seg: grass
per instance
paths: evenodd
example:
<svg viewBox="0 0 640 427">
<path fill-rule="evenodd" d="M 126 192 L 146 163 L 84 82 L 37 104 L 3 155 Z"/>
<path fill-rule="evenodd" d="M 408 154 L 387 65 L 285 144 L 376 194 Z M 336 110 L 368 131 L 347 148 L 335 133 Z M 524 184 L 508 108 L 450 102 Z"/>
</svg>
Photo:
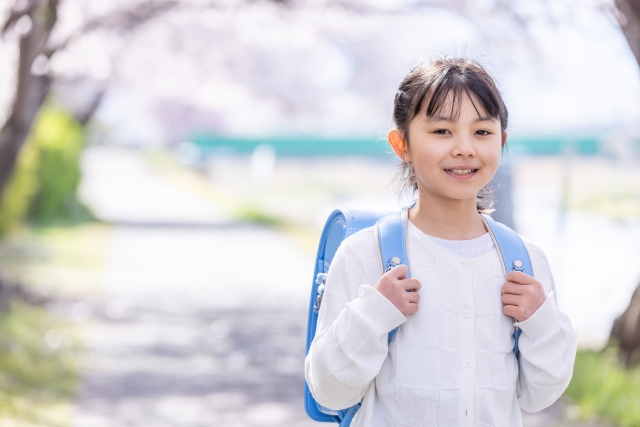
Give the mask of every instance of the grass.
<svg viewBox="0 0 640 427">
<path fill-rule="evenodd" d="M 588 196 L 584 196 L 574 204 L 577 209 L 600 214 L 617 220 L 621 220 L 640 217 L 640 191 L 622 188 L 618 188 L 607 191 L 594 192 Z"/>
<path fill-rule="evenodd" d="M 32 228 L 22 227 L 4 238 L 0 243 L 0 270 L 5 278 L 45 292 L 68 296 L 81 296 L 99 288 L 112 230 L 109 225 L 97 223 L 86 223 L 78 226 L 57 226 Z"/>
<path fill-rule="evenodd" d="M 625 369 L 619 366 L 616 349 L 608 348 L 602 352 L 591 350 L 581 350 L 577 353 L 572 380 L 564 395 L 569 398 L 580 408 L 579 415 L 581 419 L 601 418 L 612 422 L 621 427 L 640 427 L 640 366 L 630 369 Z"/>
<path fill-rule="evenodd" d="M 65 427 L 70 425 L 72 406 L 80 379 L 79 362 L 83 347 L 81 336 L 83 326 L 66 321 L 63 316 L 46 307 L 29 305 L 14 300 L 9 304 L 0 299 L 0 427 L 23 427 L 40 426 Z M 111 236 L 111 226 L 98 223 L 84 223 L 75 225 L 35 226 L 18 228 L 0 240 L 0 278 L 3 282 L 20 284 L 26 291 L 46 295 L 54 300 L 63 298 L 76 299 L 89 294 L 99 288 Z"/>
<path fill-rule="evenodd" d="M 249 223 L 267 226 L 268 227 L 281 228 L 285 228 L 290 225 L 290 222 L 283 218 L 275 215 L 272 215 L 254 206 L 248 205 L 243 205 L 235 210 L 235 219 L 239 221 Z"/>
<path fill-rule="evenodd" d="M 623 162 L 602 156 L 590 157 L 576 157 L 568 158 L 560 157 L 531 157 L 518 163 L 518 167 L 514 169 L 514 184 L 515 188 L 530 187 L 546 188 L 553 194 L 561 192 L 563 201 L 568 209 L 592 213 L 605 216 L 618 221 L 634 220 L 640 218 L 640 171 L 631 160 Z"/>
<path fill-rule="evenodd" d="M 77 358 L 80 347 L 80 342 L 77 332 L 61 319 L 49 313 L 42 307 L 31 306 L 14 302 L 11 306 L 0 312 L 0 426 L 49 426 L 53 427 L 70 425 L 71 401 L 75 395 L 79 382 L 79 373 Z"/>
</svg>

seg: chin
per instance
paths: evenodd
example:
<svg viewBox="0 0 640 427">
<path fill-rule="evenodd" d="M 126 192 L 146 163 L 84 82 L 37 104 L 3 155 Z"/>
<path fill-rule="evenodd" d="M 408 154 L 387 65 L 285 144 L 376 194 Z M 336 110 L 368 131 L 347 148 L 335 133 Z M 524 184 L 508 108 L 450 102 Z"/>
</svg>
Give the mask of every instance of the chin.
<svg viewBox="0 0 640 427">
<path fill-rule="evenodd" d="M 475 204 L 475 202 L 477 195 L 477 191 L 476 193 L 470 192 L 471 193 L 449 192 L 444 192 L 440 194 L 443 199 L 448 199 L 452 201 L 457 201 L 461 202 L 469 200 L 473 200 Z"/>
<path fill-rule="evenodd" d="M 426 185 L 422 188 L 428 193 L 430 193 L 437 198 L 448 199 L 452 201 L 457 201 L 461 202 L 469 200 L 472 200 L 475 206 L 477 195 L 484 186 L 480 187 L 477 183 L 463 183 L 461 182 L 456 185 L 447 185 L 448 183 L 440 183 L 445 185 L 431 186 Z M 419 189 L 418 194 L 422 191 Z"/>
</svg>

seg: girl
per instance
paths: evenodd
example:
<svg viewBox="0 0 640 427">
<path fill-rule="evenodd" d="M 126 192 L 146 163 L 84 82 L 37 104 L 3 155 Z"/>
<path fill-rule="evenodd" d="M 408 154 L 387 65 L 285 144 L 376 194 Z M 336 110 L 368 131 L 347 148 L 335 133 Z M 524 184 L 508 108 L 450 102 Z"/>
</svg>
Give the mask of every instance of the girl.
<svg viewBox="0 0 640 427">
<path fill-rule="evenodd" d="M 558 308 L 552 275 L 546 257 L 539 248 L 525 240 L 536 278 L 517 272 L 503 273 L 499 256 L 479 214 L 487 210 L 484 188 L 496 172 L 507 137 L 508 112 L 494 81 L 478 63 L 469 59 L 445 58 L 432 60 L 413 69 L 401 84 L 394 101 L 393 127 L 388 134 L 389 143 L 403 163 L 403 184 L 417 193 L 417 202 L 409 212 L 407 247 L 413 278 L 407 278 L 407 266 L 400 265 L 383 274 L 373 228 L 365 229 L 346 239 L 338 250 L 329 271 L 316 334 L 305 363 L 306 380 L 317 402 L 331 409 L 344 409 L 362 402 L 351 426 L 522 426 L 520 408 L 533 413 L 555 402 L 570 383 L 578 338 L 568 317 Z M 514 355 L 513 331 L 520 327 L 519 358 Z M 400 325 L 399 331 L 388 345 L 387 334 Z"/>
</svg>

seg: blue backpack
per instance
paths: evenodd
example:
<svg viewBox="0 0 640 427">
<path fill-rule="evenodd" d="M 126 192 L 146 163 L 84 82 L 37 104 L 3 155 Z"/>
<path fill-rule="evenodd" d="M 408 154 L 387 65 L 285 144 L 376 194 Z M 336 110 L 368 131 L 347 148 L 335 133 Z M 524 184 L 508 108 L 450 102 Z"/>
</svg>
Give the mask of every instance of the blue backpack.
<svg viewBox="0 0 640 427">
<path fill-rule="evenodd" d="M 409 207 L 405 207 L 400 211 L 395 213 L 341 209 L 334 211 L 329 217 L 322 232 L 317 255 L 308 316 L 306 350 L 307 355 L 314 338 L 328 270 L 338 248 L 344 239 L 362 229 L 375 225 L 378 244 L 384 272 L 399 264 L 409 265 L 406 246 L 406 227 Z M 524 244 L 518 235 L 508 227 L 493 220 L 490 215 L 482 214 L 482 218 L 492 238 L 500 256 L 505 274 L 511 271 L 519 271 L 534 276 L 529 256 Z M 362 403 L 341 410 L 333 410 L 316 403 L 305 380 L 305 409 L 311 419 L 321 422 L 336 422 L 341 427 L 348 427 Z M 517 327 L 514 333 L 514 355 L 519 358 L 518 341 L 520 331 Z M 389 333 L 388 341 L 390 343 L 398 328 Z M 409 268 L 407 277 L 411 277 Z"/>
</svg>

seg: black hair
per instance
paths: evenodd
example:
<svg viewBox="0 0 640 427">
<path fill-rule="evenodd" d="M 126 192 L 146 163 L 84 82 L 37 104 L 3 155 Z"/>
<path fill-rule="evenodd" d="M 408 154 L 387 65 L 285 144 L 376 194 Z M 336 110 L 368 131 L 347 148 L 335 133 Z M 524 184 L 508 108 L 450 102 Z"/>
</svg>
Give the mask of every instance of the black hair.
<svg viewBox="0 0 640 427">
<path fill-rule="evenodd" d="M 440 57 L 423 63 L 412 69 L 400 84 L 394 100 L 393 124 L 401 133 L 408 147 L 410 146 L 409 127 L 412 120 L 424 110 L 427 117 L 431 117 L 442 112 L 449 98 L 451 103 L 451 110 L 448 116 L 456 120 L 459 116 L 463 96 L 468 97 L 479 116 L 495 118 L 500 121 L 502 132 L 508 128 L 508 112 L 500 92 L 492 78 L 478 62 L 468 58 Z M 403 163 L 399 176 L 401 190 L 414 192 L 418 189 L 415 171 L 411 163 Z M 479 191 L 477 205 L 479 212 L 491 211 L 493 200 L 491 189 L 485 187 Z"/>
</svg>

